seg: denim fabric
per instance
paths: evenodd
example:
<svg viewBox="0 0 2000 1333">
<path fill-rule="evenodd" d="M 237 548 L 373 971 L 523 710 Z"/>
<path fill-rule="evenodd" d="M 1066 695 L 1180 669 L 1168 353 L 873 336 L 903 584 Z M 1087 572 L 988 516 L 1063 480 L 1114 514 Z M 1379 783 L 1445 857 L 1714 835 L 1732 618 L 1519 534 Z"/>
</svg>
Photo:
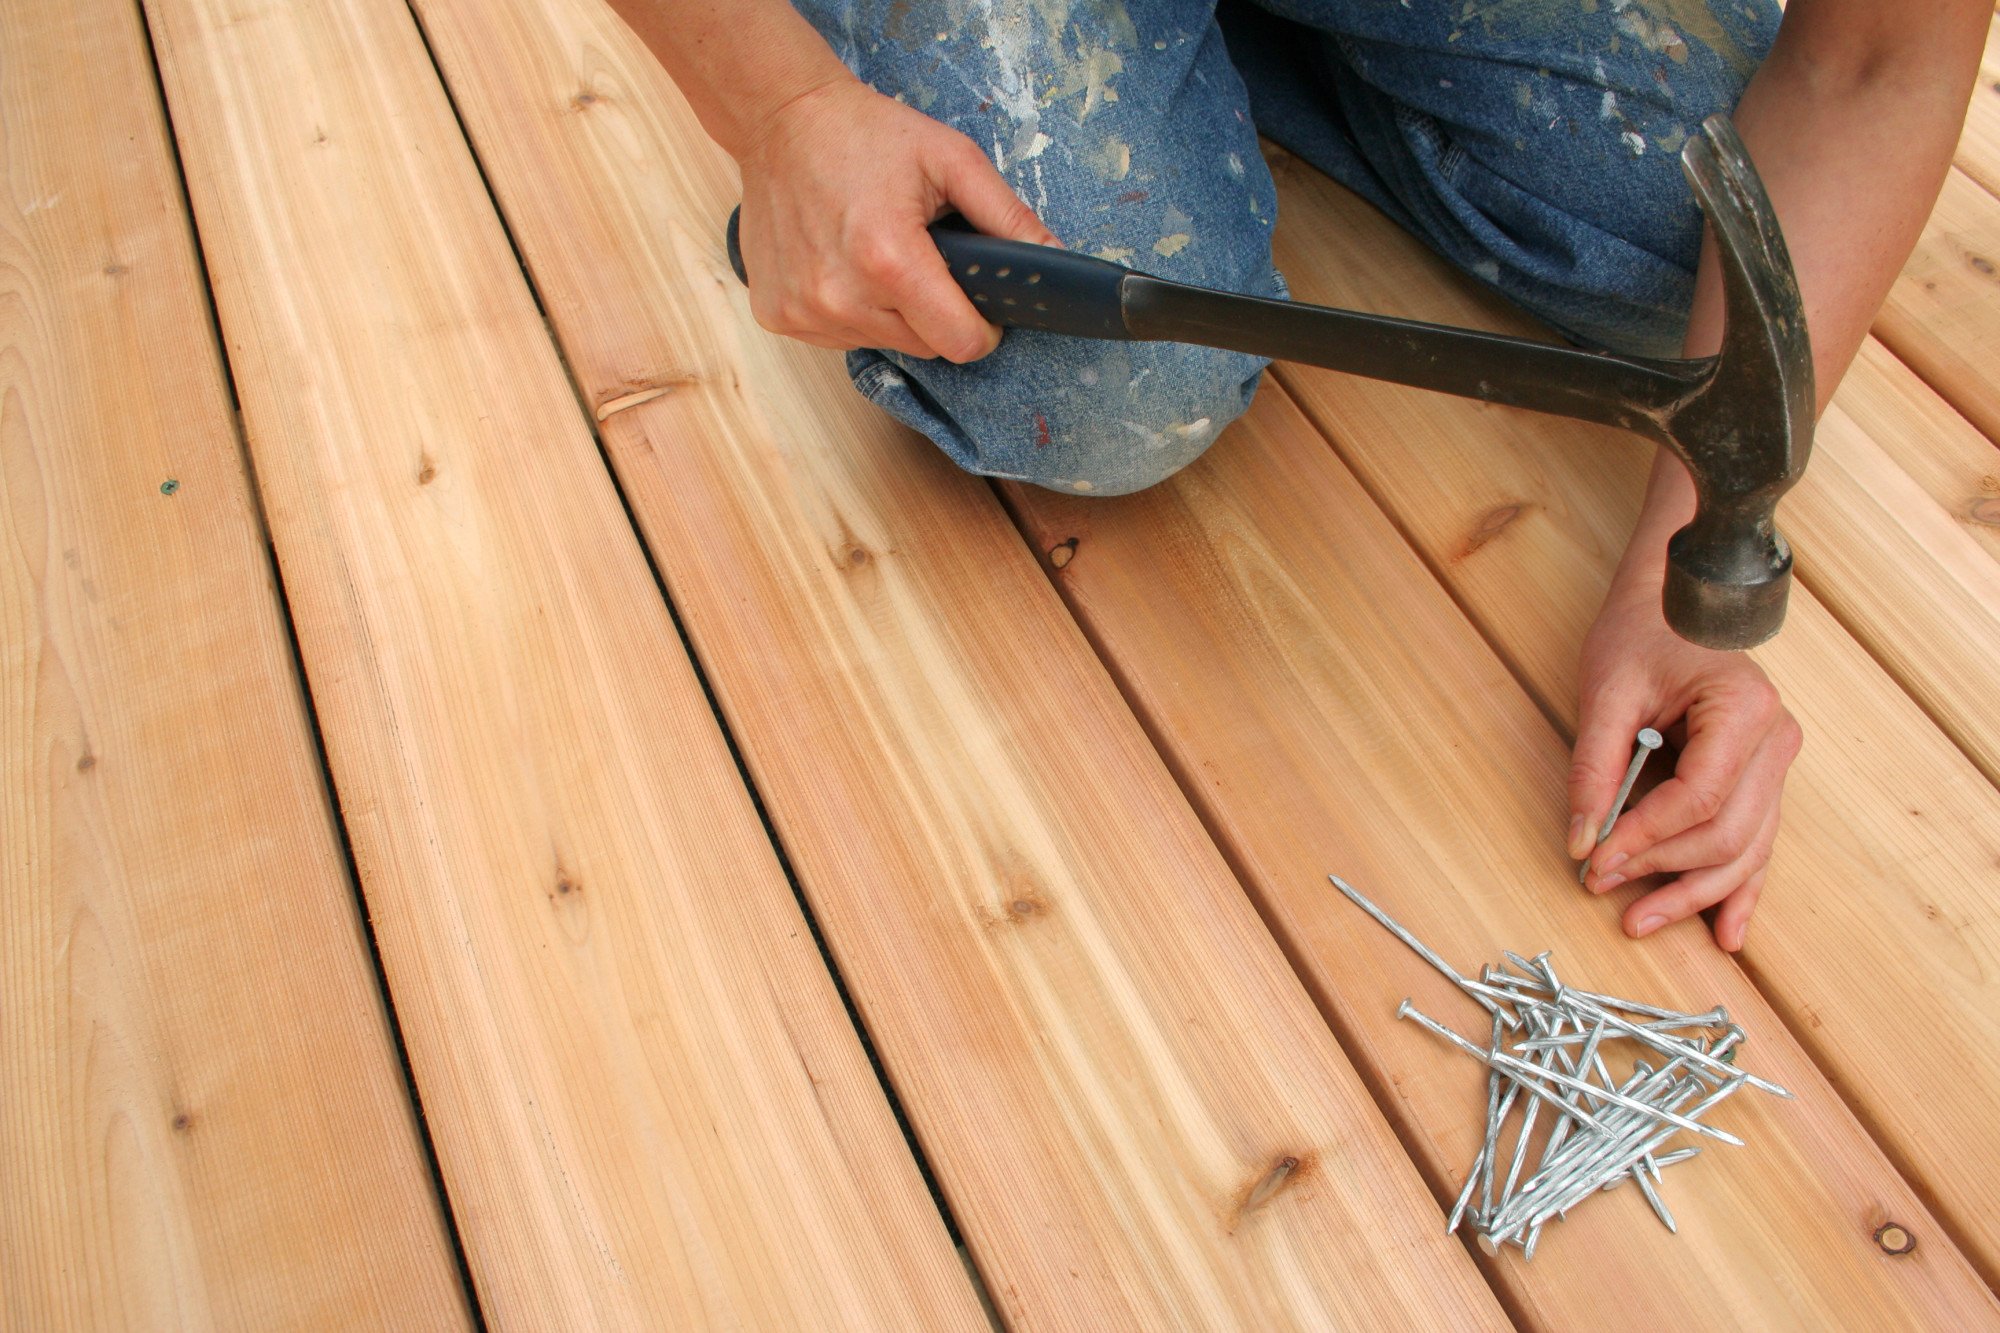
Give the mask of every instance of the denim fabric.
<svg viewBox="0 0 2000 1333">
<path fill-rule="evenodd" d="M 845 62 L 866 82 L 971 136 L 1067 246 L 1176 280 L 1268 296 L 1286 294 L 1269 252 L 1276 194 L 1256 142 L 1262 131 L 1369 199 L 1450 261 L 1579 342 L 1653 355 L 1677 353 L 1700 243 L 1701 217 L 1678 167 L 1678 149 L 1708 113 L 1731 108 L 1777 32 L 1777 0 L 1254 0 L 1131 0 L 793 0 Z M 1191 462 L 1250 402 L 1265 363 L 1254 357 L 1185 345 L 1106 343 L 1010 329 L 995 353 L 966 367 L 864 349 L 847 358 L 857 388 L 973 472 L 1102 496 L 1141 490 Z"/>
</svg>

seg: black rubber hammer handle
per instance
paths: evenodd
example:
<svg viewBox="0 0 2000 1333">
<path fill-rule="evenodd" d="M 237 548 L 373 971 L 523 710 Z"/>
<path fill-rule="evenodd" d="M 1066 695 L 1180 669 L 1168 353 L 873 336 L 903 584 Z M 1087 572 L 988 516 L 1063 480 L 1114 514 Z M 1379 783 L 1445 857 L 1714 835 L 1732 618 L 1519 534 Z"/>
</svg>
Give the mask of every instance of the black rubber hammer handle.
<svg viewBox="0 0 2000 1333">
<path fill-rule="evenodd" d="M 1055 248 L 987 236 L 968 229 L 961 219 L 951 218 L 932 226 L 930 232 L 954 279 L 988 321 L 1006 327 L 1020 327 L 1096 339 L 1126 340 L 1130 337 L 1123 314 L 1122 287 L 1132 271 L 1112 262 Z M 729 217 L 726 235 L 729 260 L 740 281 L 749 284 L 739 242 L 740 206 Z"/>
</svg>

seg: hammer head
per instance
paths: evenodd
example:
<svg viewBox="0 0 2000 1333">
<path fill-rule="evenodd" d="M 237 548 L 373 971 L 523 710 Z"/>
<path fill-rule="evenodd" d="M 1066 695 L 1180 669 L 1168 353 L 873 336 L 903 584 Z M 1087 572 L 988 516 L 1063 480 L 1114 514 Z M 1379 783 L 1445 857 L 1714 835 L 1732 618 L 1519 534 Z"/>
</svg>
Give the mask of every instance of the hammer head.
<svg viewBox="0 0 2000 1333">
<path fill-rule="evenodd" d="M 1751 648 L 1775 635 L 1783 620 L 1792 567 L 1790 548 L 1774 525 L 1775 503 L 1800 477 L 1810 455 L 1816 403 L 1811 351 L 1800 292 L 1774 209 L 1730 121 L 1716 114 L 1684 148 L 1682 164 L 1712 231 L 1725 287 L 1725 327 L 1721 350 L 1689 394 L 1676 403 L 1662 423 L 1668 443 L 1688 467 L 1698 496 L 1695 518 L 1670 539 L 1664 597 L 1665 620 L 1678 634 L 1698 644 L 1719 649 Z"/>
</svg>

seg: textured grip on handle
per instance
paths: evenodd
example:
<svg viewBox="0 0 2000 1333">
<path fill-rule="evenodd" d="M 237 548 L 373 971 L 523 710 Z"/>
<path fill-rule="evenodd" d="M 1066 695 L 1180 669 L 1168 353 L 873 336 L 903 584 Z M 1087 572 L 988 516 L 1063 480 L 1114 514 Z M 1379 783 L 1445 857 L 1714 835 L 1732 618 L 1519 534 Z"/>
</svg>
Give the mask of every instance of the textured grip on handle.
<svg viewBox="0 0 2000 1333">
<path fill-rule="evenodd" d="M 954 279 L 988 321 L 1004 326 L 1029 328 L 1088 338 L 1121 340 L 1129 337 L 1123 315 L 1122 286 L 1130 271 L 1115 263 L 1059 249 L 987 236 L 947 222 L 930 229 Z M 725 231 L 728 259 L 740 282 L 749 283 L 740 247 L 740 207 L 732 211 Z"/>
<path fill-rule="evenodd" d="M 955 280 L 989 321 L 1005 326 L 1028 328 L 1087 338 L 1121 340 L 1128 337 L 1123 311 L 1122 286 L 1130 271 L 1112 262 L 1055 248 L 1002 239 L 940 225 L 931 230 Z"/>
</svg>

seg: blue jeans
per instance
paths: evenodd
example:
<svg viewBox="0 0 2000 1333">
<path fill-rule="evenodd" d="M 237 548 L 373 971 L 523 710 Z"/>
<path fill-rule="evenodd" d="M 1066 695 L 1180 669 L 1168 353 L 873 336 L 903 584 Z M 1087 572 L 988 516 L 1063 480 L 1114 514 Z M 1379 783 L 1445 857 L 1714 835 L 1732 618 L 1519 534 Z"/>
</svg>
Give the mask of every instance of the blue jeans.
<svg viewBox="0 0 2000 1333">
<path fill-rule="evenodd" d="M 1650 355 L 1678 354 L 1703 220 L 1679 169 L 1678 149 L 1708 113 L 1730 110 L 1776 34 L 1777 0 L 1261 0 L 1106 0 L 793 0 L 849 67 L 869 83 L 972 137 L 1066 245 L 1175 280 L 1269 296 L 1286 294 L 1270 256 L 1276 192 L 1256 142 L 1261 131 L 1367 198 L 1448 260 L 1580 343 Z M 1264 367 L 1260 358 L 1179 344 L 1111 343 L 1012 329 L 993 355 L 965 367 L 869 349 L 848 354 L 859 392 L 932 440 L 964 469 L 1070 491 L 1110 496 L 1143 489 L 1193 461 L 1250 402 Z"/>
</svg>

